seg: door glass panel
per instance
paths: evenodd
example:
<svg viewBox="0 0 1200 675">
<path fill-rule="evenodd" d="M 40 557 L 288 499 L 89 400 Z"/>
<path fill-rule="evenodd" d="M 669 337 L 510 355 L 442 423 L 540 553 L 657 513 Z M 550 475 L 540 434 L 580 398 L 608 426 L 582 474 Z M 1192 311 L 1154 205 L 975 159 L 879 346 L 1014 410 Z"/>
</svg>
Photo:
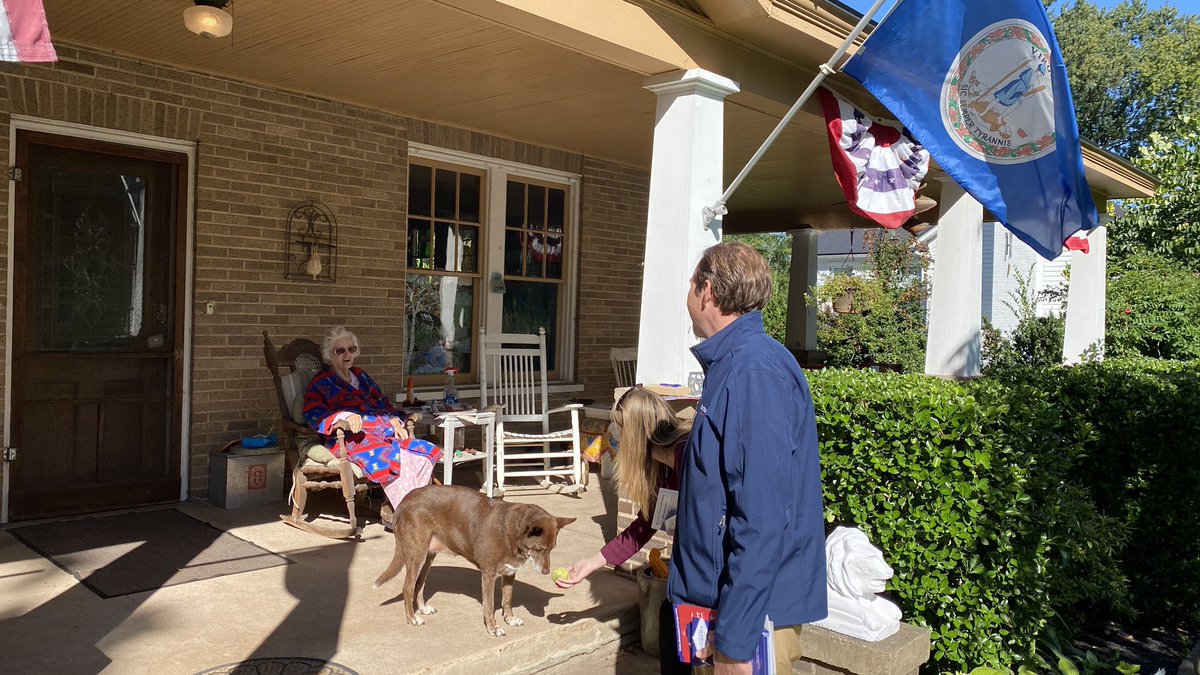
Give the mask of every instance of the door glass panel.
<svg viewBox="0 0 1200 675">
<path fill-rule="evenodd" d="M 409 274 L 406 278 L 405 372 L 411 375 L 439 374 L 447 367 L 459 368 L 461 373 L 470 373 L 473 338 L 473 318 L 475 288 L 474 279 L 467 277 Z"/>
<path fill-rule="evenodd" d="M 40 172 L 41 196 L 36 272 L 37 278 L 35 304 L 37 316 L 34 344 L 39 351 L 127 351 L 139 347 L 144 325 L 154 319 L 153 312 L 165 312 L 167 308 L 145 307 L 146 283 L 164 284 L 166 279 L 146 279 L 147 217 L 145 195 L 146 183 L 143 177 L 48 167 Z"/>
<path fill-rule="evenodd" d="M 556 332 L 560 285 L 552 283 L 508 280 L 506 284 L 503 303 L 502 332 L 509 333 L 537 334 L 539 328 L 544 328 L 546 332 L 548 370 L 556 370 Z"/>
</svg>

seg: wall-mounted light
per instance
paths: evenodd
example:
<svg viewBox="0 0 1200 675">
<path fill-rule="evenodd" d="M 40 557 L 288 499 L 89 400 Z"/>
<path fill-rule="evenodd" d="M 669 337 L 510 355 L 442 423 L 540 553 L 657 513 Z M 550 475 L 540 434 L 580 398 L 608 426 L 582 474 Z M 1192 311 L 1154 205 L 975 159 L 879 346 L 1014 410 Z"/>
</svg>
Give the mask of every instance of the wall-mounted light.
<svg viewBox="0 0 1200 675">
<path fill-rule="evenodd" d="M 229 4 L 229 0 L 194 0 L 194 6 L 185 9 L 183 14 L 185 26 L 191 31 L 206 38 L 216 38 L 228 36 L 232 31 L 233 18 L 225 9 Z"/>
</svg>

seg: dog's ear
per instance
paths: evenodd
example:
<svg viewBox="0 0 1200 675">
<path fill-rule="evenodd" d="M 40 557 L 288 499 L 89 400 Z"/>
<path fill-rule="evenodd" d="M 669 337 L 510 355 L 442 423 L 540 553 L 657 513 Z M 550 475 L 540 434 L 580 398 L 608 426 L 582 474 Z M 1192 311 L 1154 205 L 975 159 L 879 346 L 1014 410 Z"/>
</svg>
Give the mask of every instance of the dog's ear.
<svg viewBox="0 0 1200 675">
<path fill-rule="evenodd" d="M 557 518 L 557 528 L 561 529 L 570 524 L 575 522 L 576 518 L 563 518 L 559 517 L 561 518 Z"/>
</svg>

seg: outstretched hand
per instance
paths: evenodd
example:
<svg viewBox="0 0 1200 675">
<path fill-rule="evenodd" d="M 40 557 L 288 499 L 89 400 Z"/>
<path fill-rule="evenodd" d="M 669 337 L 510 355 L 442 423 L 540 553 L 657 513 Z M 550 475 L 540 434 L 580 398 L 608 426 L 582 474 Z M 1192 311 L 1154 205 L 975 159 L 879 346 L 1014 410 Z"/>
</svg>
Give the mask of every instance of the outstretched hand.
<svg viewBox="0 0 1200 675">
<path fill-rule="evenodd" d="M 600 552 L 588 558 L 577 561 L 568 570 L 568 578 L 555 581 L 556 585 L 561 588 L 570 588 L 580 583 L 594 571 L 606 565 L 608 563 Z"/>
</svg>

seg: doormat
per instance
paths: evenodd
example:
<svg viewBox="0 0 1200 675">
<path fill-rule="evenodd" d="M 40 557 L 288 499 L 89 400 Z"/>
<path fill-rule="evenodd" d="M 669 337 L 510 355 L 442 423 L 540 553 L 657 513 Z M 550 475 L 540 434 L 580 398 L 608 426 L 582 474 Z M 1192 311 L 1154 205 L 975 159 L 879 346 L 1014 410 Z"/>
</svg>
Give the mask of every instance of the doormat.
<svg viewBox="0 0 1200 675">
<path fill-rule="evenodd" d="M 7 531 L 38 553 L 69 573 L 102 598 L 111 598 L 228 575 L 290 564 L 288 559 L 174 509 L 163 509 L 55 522 L 11 529 Z"/>
</svg>

